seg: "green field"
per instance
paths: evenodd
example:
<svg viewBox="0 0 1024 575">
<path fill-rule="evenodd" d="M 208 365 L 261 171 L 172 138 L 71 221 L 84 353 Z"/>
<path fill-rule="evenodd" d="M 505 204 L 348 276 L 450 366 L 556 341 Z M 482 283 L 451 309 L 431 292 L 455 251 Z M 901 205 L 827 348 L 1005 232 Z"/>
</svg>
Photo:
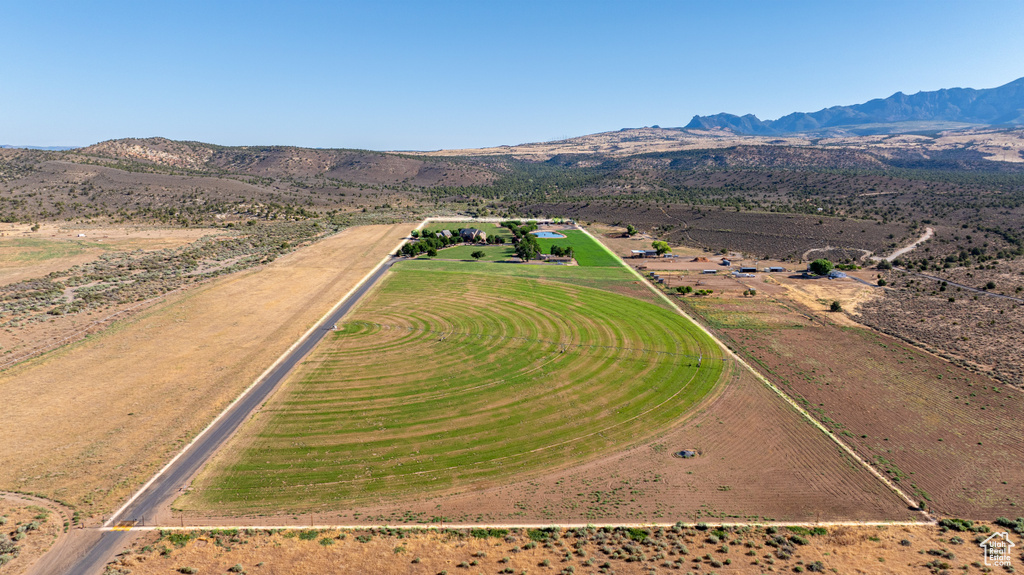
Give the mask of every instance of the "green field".
<svg viewBox="0 0 1024 575">
<path fill-rule="evenodd" d="M 383 282 L 309 358 L 276 397 L 195 482 L 196 490 L 176 503 L 176 507 L 231 512 L 336 509 L 353 504 L 521 478 L 591 458 L 636 443 L 671 426 L 713 388 L 723 367 L 718 347 L 686 319 L 673 312 L 615 292 L 615 285 L 631 282 L 625 269 L 412 260 L 397 264 Z M 566 281 L 574 271 L 578 281 L 603 282 L 610 290 L 591 289 Z"/>
<path fill-rule="evenodd" d="M 578 230 L 561 230 L 557 231 L 567 236 L 566 238 L 556 238 L 552 239 L 538 238 L 538 242 L 542 249 L 543 253 L 550 253 L 551 246 L 556 245 L 560 247 L 572 247 L 576 261 L 581 266 L 621 267 L 623 265 L 620 259 L 611 253 L 583 232 Z"/>
</svg>

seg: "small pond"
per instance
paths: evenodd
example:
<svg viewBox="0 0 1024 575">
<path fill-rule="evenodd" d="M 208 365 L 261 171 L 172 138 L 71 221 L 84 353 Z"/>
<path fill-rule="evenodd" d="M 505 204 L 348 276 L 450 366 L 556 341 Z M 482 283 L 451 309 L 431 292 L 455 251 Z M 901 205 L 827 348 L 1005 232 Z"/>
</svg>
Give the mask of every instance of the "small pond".
<svg viewBox="0 0 1024 575">
<path fill-rule="evenodd" d="M 530 233 L 538 238 L 565 238 L 566 236 L 562 234 L 556 232 L 550 231 L 535 231 Z"/>
</svg>

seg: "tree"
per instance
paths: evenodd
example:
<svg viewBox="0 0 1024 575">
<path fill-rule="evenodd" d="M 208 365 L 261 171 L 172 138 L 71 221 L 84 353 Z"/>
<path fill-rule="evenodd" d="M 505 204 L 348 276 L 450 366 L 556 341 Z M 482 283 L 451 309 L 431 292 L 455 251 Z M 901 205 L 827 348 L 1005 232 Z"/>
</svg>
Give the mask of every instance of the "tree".
<svg viewBox="0 0 1024 575">
<path fill-rule="evenodd" d="M 418 230 L 413 230 L 411 233 L 411 237 L 416 238 L 418 238 L 420 234 L 420 231 Z"/>
<path fill-rule="evenodd" d="M 432 247 L 427 249 L 426 253 L 428 257 L 436 257 L 437 255 L 437 250 Z"/>
<path fill-rule="evenodd" d="M 883 259 L 877 264 L 876 268 L 880 270 L 889 270 L 893 267 L 892 263 L 887 260 Z"/>
<path fill-rule="evenodd" d="M 670 247 L 667 242 L 663 241 L 653 241 L 652 246 L 656 251 L 658 255 L 662 255 L 668 252 L 672 251 Z"/>
<path fill-rule="evenodd" d="M 834 269 L 833 263 L 827 259 L 821 258 L 815 260 L 810 263 L 809 268 L 812 272 L 818 275 L 824 276 Z"/>
<path fill-rule="evenodd" d="M 479 250 L 471 253 L 471 257 L 472 257 L 477 260 L 481 259 L 482 258 L 486 255 L 485 252 Z"/>
<path fill-rule="evenodd" d="M 516 244 L 515 254 L 524 261 L 529 261 L 538 257 L 539 253 L 539 246 L 524 239 Z"/>
<path fill-rule="evenodd" d="M 830 308 L 831 312 L 840 312 L 842 311 L 842 307 L 841 303 L 837 300 L 836 300 L 831 303 Z"/>
<path fill-rule="evenodd" d="M 628 224 L 627 227 L 627 235 L 632 236 L 637 234 L 638 230 L 632 224 Z"/>
</svg>

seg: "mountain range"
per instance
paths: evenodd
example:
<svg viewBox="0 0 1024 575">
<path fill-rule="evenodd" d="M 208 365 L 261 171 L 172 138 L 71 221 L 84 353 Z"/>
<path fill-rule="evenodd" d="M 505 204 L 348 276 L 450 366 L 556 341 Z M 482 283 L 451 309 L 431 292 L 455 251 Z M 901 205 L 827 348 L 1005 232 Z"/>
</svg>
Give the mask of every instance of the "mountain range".
<svg viewBox="0 0 1024 575">
<path fill-rule="evenodd" d="M 975 125 L 1018 126 L 1024 125 L 1024 77 L 1001 86 L 987 89 L 954 88 L 918 93 L 910 95 L 898 92 L 885 99 L 874 99 L 862 104 L 830 107 L 812 113 L 795 112 L 774 120 L 761 120 L 752 114 L 740 116 L 724 113 L 707 116 L 695 116 L 685 129 L 728 129 L 738 134 L 766 136 L 813 132 L 848 132 L 857 134 L 904 132 Z"/>
</svg>

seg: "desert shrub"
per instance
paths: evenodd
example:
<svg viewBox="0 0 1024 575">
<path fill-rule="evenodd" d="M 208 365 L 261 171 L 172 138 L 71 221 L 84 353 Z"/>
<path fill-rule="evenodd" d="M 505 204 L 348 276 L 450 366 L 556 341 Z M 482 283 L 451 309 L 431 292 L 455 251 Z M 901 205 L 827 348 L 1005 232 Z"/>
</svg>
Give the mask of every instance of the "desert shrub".
<svg viewBox="0 0 1024 575">
<path fill-rule="evenodd" d="M 815 527 L 809 530 L 809 534 L 813 536 L 822 536 L 827 535 L 828 532 L 826 528 L 822 527 Z"/>
<path fill-rule="evenodd" d="M 322 546 L 329 546 L 333 544 L 334 544 L 334 540 L 329 537 L 324 537 L 319 540 L 319 544 Z"/>
<path fill-rule="evenodd" d="M 470 529 L 470 536 L 483 539 L 488 538 L 502 538 L 509 534 L 507 529 L 495 529 Z"/>
<path fill-rule="evenodd" d="M 304 530 L 299 532 L 298 536 L 300 540 L 312 540 L 316 539 L 319 534 L 316 530 Z"/>
<path fill-rule="evenodd" d="M 630 539 L 637 542 L 644 542 L 647 538 L 649 534 L 647 530 L 640 528 L 629 528 L 627 532 Z"/>
<path fill-rule="evenodd" d="M 1016 533 L 1020 535 L 1024 535 L 1024 517 L 1018 518 L 1014 521 L 1001 516 L 1000 518 L 996 519 L 994 523 L 999 526 L 1011 529 Z"/>
<path fill-rule="evenodd" d="M 183 547 L 194 537 L 190 534 L 185 532 L 176 532 L 161 532 L 162 538 L 164 538 L 177 547 Z"/>
<path fill-rule="evenodd" d="M 540 542 L 544 542 L 548 540 L 550 536 L 550 529 L 527 529 L 527 537 L 533 541 Z"/>
<path fill-rule="evenodd" d="M 228 569 L 229 572 L 236 573 L 243 573 L 244 571 L 244 567 L 240 564 L 236 564 Z"/>
<path fill-rule="evenodd" d="M 973 531 L 973 522 L 969 520 L 952 518 L 948 519 L 943 519 L 939 521 L 939 526 L 947 529 L 959 532 L 966 532 Z"/>
<path fill-rule="evenodd" d="M 178 567 L 177 571 L 182 574 L 187 575 L 193 575 L 198 572 L 195 568 L 187 566 Z"/>
</svg>

